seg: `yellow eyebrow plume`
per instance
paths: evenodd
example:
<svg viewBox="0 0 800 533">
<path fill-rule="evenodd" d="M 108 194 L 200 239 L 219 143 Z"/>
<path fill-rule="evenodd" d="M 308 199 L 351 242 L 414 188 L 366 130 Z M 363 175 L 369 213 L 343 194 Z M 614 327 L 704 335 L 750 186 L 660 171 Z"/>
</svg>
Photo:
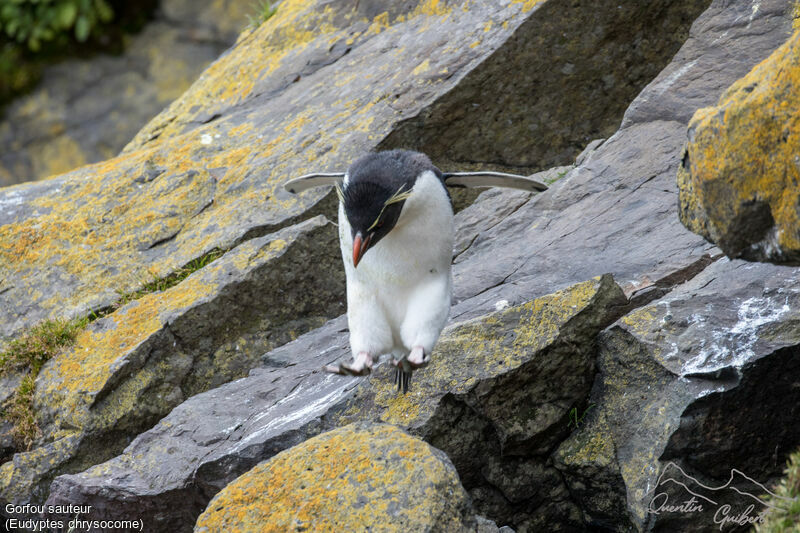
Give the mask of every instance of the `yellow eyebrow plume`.
<svg viewBox="0 0 800 533">
<path fill-rule="evenodd" d="M 379 222 L 381 218 L 386 207 L 389 205 L 403 201 L 410 197 L 413 191 L 409 191 L 403 192 L 405 185 L 404 183 L 389 199 L 387 199 L 378 216 L 371 226 L 366 231 L 371 231 Z"/>
</svg>

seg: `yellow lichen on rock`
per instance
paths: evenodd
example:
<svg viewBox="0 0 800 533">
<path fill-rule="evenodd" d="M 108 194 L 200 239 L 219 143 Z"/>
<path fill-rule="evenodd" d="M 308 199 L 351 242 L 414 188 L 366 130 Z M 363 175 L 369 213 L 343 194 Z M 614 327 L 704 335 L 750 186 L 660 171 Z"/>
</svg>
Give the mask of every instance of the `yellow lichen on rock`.
<svg viewBox="0 0 800 533">
<path fill-rule="evenodd" d="M 681 220 L 687 227 L 719 245 L 731 257 L 797 264 L 800 259 L 800 134 L 800 32 L 797 32 L 782 46 L 729 88 L 721 97 L 716 107 L 697 110 L 689 126 L 689 141 L 683 163 L 678 175 Z"/>
<path fill-rule="evenodd" d="M 210 503 L 197 522 L 195 531 L 201 533 L 221 532 L 356 531 L 468 531 L 472 525 L 467 494 L 461 485 L 454 468 L 445 455 L 421 440 L 410 436 L 396 427 L 387 425 L 355 424 L 320 435 L 282 452 L 244 474 L 224 488 Z"/>
</svg>

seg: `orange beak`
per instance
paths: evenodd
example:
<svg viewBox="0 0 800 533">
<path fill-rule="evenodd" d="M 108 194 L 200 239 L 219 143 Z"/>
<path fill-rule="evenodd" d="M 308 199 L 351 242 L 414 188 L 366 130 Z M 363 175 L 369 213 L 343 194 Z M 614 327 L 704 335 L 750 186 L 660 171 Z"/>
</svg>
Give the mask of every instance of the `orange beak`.
<svg viewBox="0 0 800 533">
<path fill-rule="evenodd" d="M 367 249 L 369 245 L 371 238 L 371 234 L 368 234 L 366 238 L 363 240 L 360 232 L 356 234 L 353 243 L 353 264 L 356 268 Z"/>
</svg>

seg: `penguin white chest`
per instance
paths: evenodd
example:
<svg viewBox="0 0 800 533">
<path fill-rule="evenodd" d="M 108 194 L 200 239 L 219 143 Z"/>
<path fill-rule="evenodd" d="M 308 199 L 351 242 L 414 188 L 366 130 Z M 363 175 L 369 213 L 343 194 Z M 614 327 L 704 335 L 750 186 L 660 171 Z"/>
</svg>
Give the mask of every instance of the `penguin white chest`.
<svg viewBox="0 0 800 533">
<path fill-rule="evenodd" d="M 451 266 L 454 231 L 453 213 L 449 198 L 441 182 L 433 172 L 427 171 L 418 177 L 411 196 L 405 201 L 400 217 L 392 230 L 363 256 L 357 268 L 353 266 L 352 253 L 353 239 L 351 229 L 341 204 L 339 210 L 339 232 L 341 249 L 347 278 L 348 318 L 353 354 L 366 351 L 374 355 L 395 352 L 408 351 L 417 346 L 424 347 L 425 353 L 430 354 L 449 313 L 452 289 Z"/>
</svg>

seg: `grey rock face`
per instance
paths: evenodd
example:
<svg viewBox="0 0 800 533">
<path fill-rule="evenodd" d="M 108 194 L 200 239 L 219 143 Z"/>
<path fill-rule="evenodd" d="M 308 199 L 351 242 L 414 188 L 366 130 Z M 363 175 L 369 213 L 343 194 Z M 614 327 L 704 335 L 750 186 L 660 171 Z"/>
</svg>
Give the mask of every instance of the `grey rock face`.
<svg viewBox="0 0 800 533">
<path fill-rule="evenodd" d="M 686 39 L 689 26 L 710 4 L 709 0 L 682 2 L 662 0 L 645 2 L 621 1 L 613 6 L 601 0 L 579 2 L 552 1 L 543 3 L 503 46 L 485 60 L 480 68 L 468 73 L 453 89 L 415 117 L 404 122 L 381 143 L 381 148 L 406 147 L 424 151 L 436 161 L 465 165 L 491 162 L 496 165 L 540 170 L 569 163 L 591 139 L 610 136 L 618 129 L 621 117 L 629 103 L 661 70 Z M 487 33 L 497 31 L 496 26 L 488 26 Z"/>
<path fill-rule="evenodd" d="M 668 67 L 652 81 L 632 103 L 620 130 L 593 150 L 581 155 L 582 163 L 551 186 L 551 190 L 519 205 L 518 195 L 513 191 L 485 204 L 479 201 L 459 216 L 483 222 L 460 234 L 460 241 L 472 241 L 471 246 L 457 257 L 454 268 L 456 305 L 452 315 L 461 319 L 491 309 L 497 301 L 519 302 L 603 272 L 612 273 L 628 295 L 640 304 L 664 294 L 671 286 L 695 275 L 720 251 L 682 226 L 677 215 L 678 192 L 675 178 L 686 136 L 686 126 L 695 108 L 716 102 L 722 91 L 785 41 L 789 31 L 789 2 L 776 0 L 760 3 L 755 12 L 749 3 L 714 2 L 692 26 L 689 38 Z M 504 200 L 519 206 L 499 223 L 492 213 Z"/>
<path fill-rule="evenodd" d="M 589 423 L 563 444 L 555 456 L 573 496 L 580 502 L 588 524 L 653 531 L 708 531 L 720 526 L 715 518 L 741 515 L 749 505 L 755 503 L 754 517 L 768 507 L 734 490 L 748 491 L 757 497 L 766 493 L 765 488 L 782 474 L 784 458 L 800 444 L 800 430 L 790 421 L 800 416 L 800 391 L 797 386 L 800 369 L 800 277 L 796 269 L 722 259 L 665 297 L 622 318 L 600 336 L 598 358 L 599 373 L 590 401 L 596 405 L 587 418 Z M 669 505 L 680 506 L 693 495 L 668 479 L 676 479 L 694 493 L 701 510 L 664 511 Z M 724 488 L 733 475 L 732 488 L 710 490 L 698 484 Z M 734 468 L 753 479 L 737 478 Z"/>
</svg>

